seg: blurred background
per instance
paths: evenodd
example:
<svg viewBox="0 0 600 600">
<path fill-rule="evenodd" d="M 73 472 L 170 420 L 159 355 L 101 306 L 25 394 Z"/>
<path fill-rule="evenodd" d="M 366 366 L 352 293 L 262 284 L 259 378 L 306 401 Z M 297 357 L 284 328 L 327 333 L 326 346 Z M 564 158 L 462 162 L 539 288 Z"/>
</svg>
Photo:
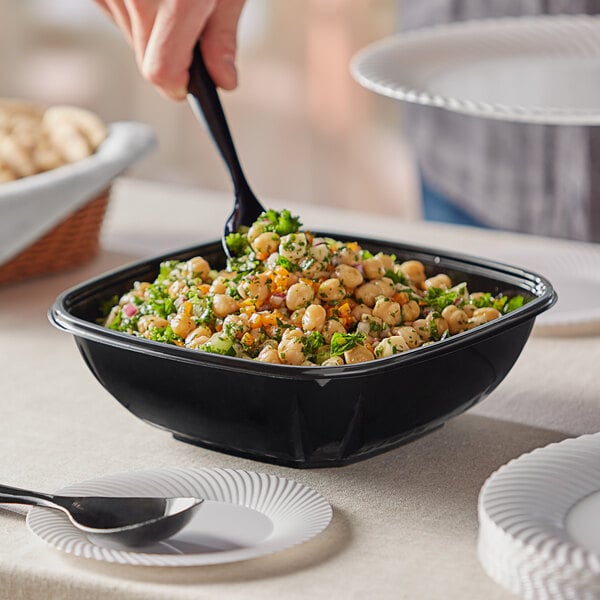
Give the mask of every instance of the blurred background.
<svg viewBox="0 0 600 600">
<path fill-rule="evenodd" d="M 364 90 L 349 75 L 349 61 L 357 49 L 397 31 L 400 0 L 247 0 L 240 26 L 238 60 L 240 79 L 238 90 L 221 94 L 243 165 L 251 185 L 260 197 L 354 208 L 414 218 L 419 216 L 418 187 L 411 150 L 402 134 L 402 104 Z M 107 122 L 136 119 L 154 127 L 160 147 L 128 174 L 135 177 L 229 191 L 232 187 L 220 158 L 208 135 L 195 120 L 187 104 L 164 100 L 138 73 L 133 55 L 122 36 L 91 0 L 0 0 L 0 95 L 52 104 L 75 104 L 94 110 Z"/>
</svg>

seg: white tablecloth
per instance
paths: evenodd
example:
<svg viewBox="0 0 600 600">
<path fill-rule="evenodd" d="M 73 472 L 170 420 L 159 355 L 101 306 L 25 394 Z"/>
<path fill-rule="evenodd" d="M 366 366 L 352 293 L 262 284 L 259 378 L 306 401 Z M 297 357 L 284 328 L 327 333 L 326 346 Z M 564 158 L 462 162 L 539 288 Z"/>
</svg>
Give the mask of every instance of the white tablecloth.
<svg viewBox="0 0 600 600">
<path fill-rule="evenodd" d="M 304 544 L 267 557 L 226 565 L 180 569 L 126 567 L 68 556 L 49 547 L 26 530 L 23 516 L 0 509 L 0 599 L 226 599 L 312 598 L 325 600 L 358 598 L 504 600 L 514 597 L 485 576 L 476 556 L 478 491 L 486 478 L 501 465 L 527 451 L 570 436 L 600 431 L 600 336 L 533 335 L 507 378 L 485 401 L 428 436 L 372 459 L 337 469 L 295 470 L 246 460 L 187 445 L 133 417 L 98 384 L 81 359 L 70 336 L 51 327 L 45 313 L 60 291 L 134 258 L 218 238 L 232 202 L 229 195 L 125 179 L 117 185 L 104 230 L 102 251 L 93 262 L 77 270 L 0 289 L 0 405 L 0 482 L 49 491 L 83 480 L 126 471 L 162 467 L 231 467 L 282 475 L 314 487 L 330 501 L 335 513 L 331 524 L 322 534 Z M 289 206 L 310 228 L 384 237 L 497 258 L 519 251 L 525 264 L 528 250 L 559 252 L 564 241 L 409 221 L 392 217 L 346 212 L 313 205 Z M 287 203 L 274 201 L 267 204 L 280 209 Z"/>
</svg>

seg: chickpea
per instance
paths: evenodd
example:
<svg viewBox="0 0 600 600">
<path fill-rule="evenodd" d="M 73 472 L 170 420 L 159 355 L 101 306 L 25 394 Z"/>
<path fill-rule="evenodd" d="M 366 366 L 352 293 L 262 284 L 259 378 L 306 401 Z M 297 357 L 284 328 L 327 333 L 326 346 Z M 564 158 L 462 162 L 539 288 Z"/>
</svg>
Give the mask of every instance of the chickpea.
<svg viewBox="0 0 600 600">
<path fill-rule="evenodd" d="M 240 339 L 250 328 L 247 315 L 243 314 L 239 315 L 235 314 L 228 314 L 223 321 L 223 330 L 232 338 Z"/>
<path fill-rule="evenodd" d="M 402 326 L 400 327 L 396 327 L 392 329 L 392 334 L 396 336 L 401 336 L 407 344 L 409 348 L 413 348 L 418 347 L 421 343 L 421 339 L 418 332 L 414 327 L 408 326 Z"/>
<path fill-rule="evenodd" d="M 379 297 L 377 300 L 373 309 L 373 315 L 378 317 L 389 326 L 394 326 L 399 324 L 401 320 L 401 305 L 393 301 L 386 297 Z"/>
<path fill-rule="evenodd" d="M 279 357 L 278 350 L 270 346 L 266 346 L 262 348 L 256 359 L 257 361 L 277 364 L 281 364 L 281 361 Z"/>
<path fill-rule="evenodd" d="M 475 305 L 471 304 L 465 304 L 462 310 L 466 313 L 468 318 L 472 317 L 477 308 Z"/>
<path fill-rule="evenodd" d="M 186 337 L 185 346 L 192 349 L 197 349 L 204 344 L 210 339 L 210 335 L 197 335 L 188 342 Z"/>
<path fill-rule="evenodd" d="M 367 282 L 361 285 L 355 290 L 354 295 L 359 302 L 368 306 L 369 307 L 374 307 L 377 297 L 385 294 L 382 294 L 381 286 L 376 282 L 381 280 Z"/>
<path fill-rule="evenodd" d="M 364 279 L 360 271 L 354 267 L 345 264 L 341 264 L 336 267 L 335 272 L 336 277 L 339 279 L 343 286 L 350 290 L 351 290 L 363 283 Z"/>
<path fill-rule="evenodd" d="M 148 282 L 143 282 L 135 281 L 134 284 L 134 288 L 132 293 L 139 298 L 144 299 L 149 288 L 151 284 Z"/>
<path fill-rule="evenodd" d="M 240 283 L 237 288 L 238 292 L 244 299 L 248 298 L 257 300 L 258 304 L 262 304 L 270 296 L 270 292 L 266 284 L 262 283 L 259 278 L 254 278 L 254 279 Z"/>
<path fill-rule="evenodd" d="M 425 281 L 425 271 L 423 263 L 419 262 L 421 261 L 412 260 L 401 263 L 400 268 L 402 272 L 410 281 L 418 287 L 422 288 Z"/>
<path fill-rule="evenodd" d="M 301 339 L 296 337 L 288 340 L 282 340 L 278 347 L 278 354 L 281 362 L 293 365 L 302 365 L 306 359 L 303 349 L 303 345 Z"/>
<path fill-rule="evenodd" d="M 353 265 L 359 263 L 360 259 L 360 251 L 355 251 L 347 246 L 344 246 L 338 250 L 337 254 L 341 263 L 348 265 Z"/>
<path fill-rule="evenodd" d="M 251 243 L 251 247 L 258 253 L 268 256 L 278 249 L 280 239 L 278 234 L 274 232 L 265 232 L 257 236 Z"/>
<path fill-rule="evenodd" d="M 410 322 L 415 321 L 419 317 L 420 313 L 420 308 L 417 302 L 411 299 L 409 302 L 401 306 L 401 318 L 402 322 Z"/>
<path fill-rule="evenodd" d="M 352 309 L 351 314 L 355 321 L 360 321 L 363 314 L 372 314 L 372 309 L 367 306 L 368 305 L 362 304 L 358 304 Z"/>
<path fill-rule="evenodd" d="M 279 255 L 294 263 L 298 263 L 306 256 L 309 246 L 305 233 L 294 233 L 280 237 L 279 250 Z"/>
<path fill-rule="evenodd" d="M 289 328 L 284 331 L 284 332 L 282 336 L 282 340 L 280 341 L 288 341 L 293 339 L 300 338 L 303 336 L 303 332 L 301 329 L 297 328 Z"/>
<path fill-rule="evenodd" d="M 326 318 L 326 311 L 321 305 L 312 304 L 307 307 L 302 318 L 302 327 L 304 331 L 322 331 Z"/>
<path fill-rule="evenodd" d="M 375 359 L 373 352 L 369 348 L 359 345 L 344 352 L 344 359 L 347 364 L 352 364 L 369 361 Z"/>
<path fill-rule="evenodd" d="M 366 335 L 371 340 L 379 338 L 382 331 L 385 327 L 383 320 L 377 316 L 365 314 L 361 318 L 361 322 L 357 326 L 357 331 Z"/>
<path fill-rule="evenodd" d="M 209 327 L 202 325 L 197 327 L 187 334 L 185 341 L 186 345 L 189 345 L 198 338 L 204 338 L 208 339 L 213 333 Z M 204 343 L 203 341 L 199 343 Z"/>
<path fill-rule="evenodd" d="M 445 319 L 441 317 L 433 317 L 434 313 L 430 313 L 426 318 L 426 322 L 428 323 L 430 334 L 434 339 L 439 338 L 448 330 L 448 325 Z"/>
<path fill-rule="evenodd" d="M 299 308 L 292 312 L 288 320 L 297 328 L 301 328 L 303 320 L 306 310 L 305 308 Z"/>
<path fill-rule="evenodd" d="M 172 318 L 170 322 L 171 327 L 174 333 L 182 338 L 186 338 L 189 333 L 196 328 L 196 324 L 192 318 L 184 314 L 178 314 Z"/>
<path fill-rule="evenodd" d="M 477 308 L 473 313 L 472 317 L 468 321 L 468 330 L 476 326 L 481 325 L 497 318 L 500 316 L 500 312 L 496 309 L 491 307 L 485 307 L 481 308 Z"/>
<path fill-rule="evenodd" d="M 385 270 L 394 270 L 394 258 L 390 255 L 385 254 L 381 252 L 380 252 L 374 257 L 380 260 Z"/>
<path fill-rule="evenodd" d="M 343 359 L 339 356 L 335 356 L 327 359 L 321 363 L 321 366 L 340 366 L 344 364 L 344 363 Z"/>
<path fill-rule="evenodd" d="M 311 257 L 308 257 L 302 261 L 300 265 L 302 275 L 306 278 L 317 280 L 322 278 L 323 276 L 327 276 L 328 273 L 323 270 L 326 265 L 320 263 Z"/>
<path fill-rule="evenodd" d="M 137 327 L 139 332 L 143 333 L 147 332 L 150 328 L 160 328 L 167 327 L 169 324 L 167 320 L 161 317 L 154 315 L 143 315 L 138 321 Z"/>
<path fill-rule="evenodd" d="M 442 273 L 431 277 L 425 280 L 424 284 L 426 289 L 431 287 L 440 288 L 446 290 L 452 287 L 452 282 L 449 276 Z"/>
<path fill-rule="evenodd" d="M 310 247 L 309 252 L 310 257 L 316 259 L 314 260 L 321 264 L 328 262 L 330 255 L 329 249 L 325 243 L 320 243 Z"/>
<path fill-rule="evenodd" d="M 364 261 L 362 263 L 366 278 L 370 280 L 379 279 L 385 275 L 385 269 L 383 263 L 381 259 L 377 257 L 373 257 Z"/>
<path fill-rule="evenodd" d="M 298 308 L 306 306 L 314 300 L 314 292 L 313 287 L 301 281 L 290 286 L 286 294 L 286 305 L 289 310 L 295 310 Z"/>
<path fill-rule="evenodd" d="M 213 298 L 213 311 L 216 316 L 221 318 L 225 317 L 229 314 L 233 313 L 237 311 L 239 307 L 238 302 L 232 297 L 228 295 L 224 294 L 215 294 Z"/>
<path fill-rule="evenodd" d="M 318 296 L 320 299 L 330 303 L 334 303 L 340 301 L 346 296 L 346 292 L 339 279 L 335 278 L 330 278 L 321 283 L 318 290 Z"/>
<path fill-rule="evenodd" d="M 338 332 L 341 333 L 346 333 L 345 327 L 338 321 L 334 319 L 328 319 L 324 324 L 322 332 L 326 343 L 329 344 L 334 333 Z"/>
<path fill-rule="evenodd" d="M 479 308 L 475 310 L 473 315 L 474 317 L 485 316 L 487 322 L 495 319 L 501 316 L 501 313 L 497 309 L 490 307 L 482 307 L 484 308 Z"/>
<path fill-rule="evenodd" d="M 221 273 L 214 279 L 209 289 L 210 293 L 215 294 L 219 293 L 221 294 L 226 292 L 228 287 L 230 284 L 230 278 L 225 275 L 226 274 Z"/>
<path fill-rule="evenodd" d="M 194 257 L 188 260 L 186 264 L 186 270 L 190 272 L 195 276 L 197 276 L 204 280 L 208 277 L 210 271 L 210 267 L 208 262 L 204 258 L 197 256 L 199 257 Z"/>
<path fill-rule="evenodd" d="M 430 323 L 425 319 L 418 319 L 414 321 L 412 326 L 419 336 L 423 341 L 427 341 L 430 339 L 431 335 Z"/>
<path fill-rule="evenodd" d="M 250 244 L 260 235 L 264 233 L 265 229 L 265 225 L 259 221 L 253 223 L 247 233 L 247 239 Z"/>
<path fill-rule="evenodd" d="M 392 336 L 379 342 L 375 349 L 375 356 L 379 358 L 391 356 L 406 351 L 410 349 L 403 336 Z"/>
<path fill-rule="evenodd" d="M 379 291 L 379 295 L 383 295 L 389 297 L 393 296 L 395 292 L 395 286 L 393 281 L 390 278 L 384 277 L 378 280 L 373 280 L 374 287 Z"/>
<path fill-rule="evenodd" d="M 468 325 L 468 316 L 463 310 L 454 305 L 449 305 L 442 310 L 442 317 L 446 320 L 450 334 L 455 334 L 466 330 Z"/>
<path fill-rule="evenodd" d="M 185 293 L 189 288 L 183 280 L 177 280 L 172 283 L 168 288 L 168 293 L 170 297 L 174 299 L 181 295 Z"/>
</svg>

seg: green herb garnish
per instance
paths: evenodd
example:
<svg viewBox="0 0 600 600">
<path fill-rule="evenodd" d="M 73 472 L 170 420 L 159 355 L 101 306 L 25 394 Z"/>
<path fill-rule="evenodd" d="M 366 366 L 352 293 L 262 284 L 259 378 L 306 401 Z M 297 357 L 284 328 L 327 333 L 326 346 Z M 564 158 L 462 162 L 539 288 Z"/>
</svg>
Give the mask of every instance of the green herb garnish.
<svg viewBox="0 0 600 600">
<path fill-rule="evenodd" d="M 360 345 L 364 345 L 365 339 L 365 335 L 359 332 L 352 334 L 353 333 L 344 334 L 336 331 L 331 338 L 331 356 L 338 356 L 355 347 Z"/>
</svg>

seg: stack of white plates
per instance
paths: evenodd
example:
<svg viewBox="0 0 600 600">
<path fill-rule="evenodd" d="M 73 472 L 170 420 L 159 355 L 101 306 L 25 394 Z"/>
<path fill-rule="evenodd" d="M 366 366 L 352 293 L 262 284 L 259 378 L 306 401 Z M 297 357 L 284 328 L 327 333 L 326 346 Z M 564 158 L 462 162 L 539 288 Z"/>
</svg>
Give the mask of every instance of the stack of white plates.
<svg viewBox="0 0 600 600">
<path fill-rule="evenodd" d="M 524 455 L 499 469 L 485 483 L 479 496 L 479 559 L 486 572 L 497 582 L 517 594 L 530 599 L 574 600 L 579 599 L 591 600 L 600 598 L 600 434 L 593 434 L 553 444 Z"/>
</svg>

